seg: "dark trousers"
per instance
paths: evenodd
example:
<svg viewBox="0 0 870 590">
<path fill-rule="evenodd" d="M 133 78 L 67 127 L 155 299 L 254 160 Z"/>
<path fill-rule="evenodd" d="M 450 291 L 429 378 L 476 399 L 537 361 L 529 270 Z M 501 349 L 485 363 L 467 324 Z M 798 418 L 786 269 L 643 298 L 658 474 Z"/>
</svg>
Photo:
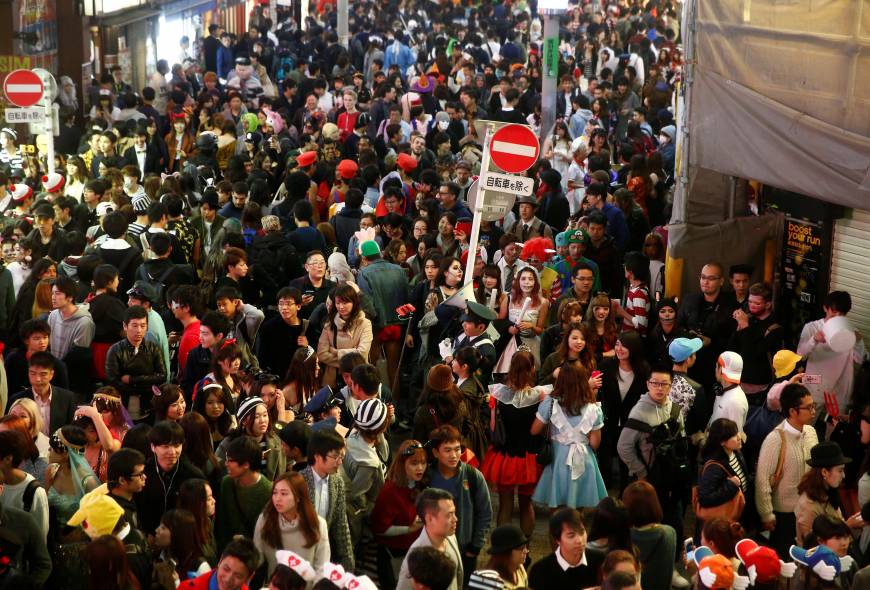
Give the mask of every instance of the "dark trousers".
<svg viewBox="0 0 870 590">
<path fill-rule="evenodd" d="M 774 549 L 782 560 L 786 560 L 790 559 L 789 552 L 790 545 L 795 544 L 796 536 L 796 517 L 794 513 L 775 512 L 776 521 L 776 525 L 770 536 L 769 542 L 769 546 Z"/>
<path fill-rule="evenodd" d="M 478 556 L 468 556 L 463 548 L 462 553 L 462 562 L 464 578 L 463 581 L 463 587 L 467 587 L 471 573 L 477 569 Z"/>
</svg>

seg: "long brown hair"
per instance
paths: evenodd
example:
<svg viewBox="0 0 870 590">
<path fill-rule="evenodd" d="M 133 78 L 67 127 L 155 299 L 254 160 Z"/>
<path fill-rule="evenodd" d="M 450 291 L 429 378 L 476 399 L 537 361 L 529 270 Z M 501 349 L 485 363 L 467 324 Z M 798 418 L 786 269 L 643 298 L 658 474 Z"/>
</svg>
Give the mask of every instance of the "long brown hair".
<svg viewBox="0 0 870 590">
<path fill-rule="evenodd" d="M 211 437 L 211 427 L 205 417 L 197 412 L 193 411 L 185 414 L 177 421 L 184 431 L 185 439 L 182 454 L 188 458 L 192 464 L 204 471 L 209 462 L 213 468 L 219 467 L 219 462 L 214 453 L 214 444 Z"/>
<path fill-rule="evenodd" d="M 24 418 L 12 414 L 8 414 L 0 418 L 0 422 L 6 429 L 20 432 L 23 436 L 23 440 L 26 446 L 23 450 L 23 455 L 26 459 L 35 460 L 39 457 L 39 452 L 35 444 L 34 439 L 29 429 Z"/>
<path fill-rule="evenodd" d="M 580 415 L 585 405 L 596 402 L 596 397 L 588 382 L 590 374 L 584 366 L 578 363 L 564 363 L 555 382 L 551 397 L 557 400 L 566 413 L 573 416 Z"/>
<path fill-rule="evenodd" d="M 520 285 L 520 278 L 523 273 L 529 272 L 534 276 L 535 282 L 535 286 L 530 296 L 531 300 L 531 307 L 536 308 L 540 305 L 542 300 L 541 295 L 541 287 L 537 272 L 531 267 L 524 267 L 517 272 L 514 278 L 511 287 L 511 303 L 522 305 L 524 298 Z"/>
<path fill-rule="evenodd" d="M 408 482 L 405 469 L 406 463 L 414 459 L 427 463 L 428 459 L 427 451 L 419 441 L 411 439 L 402 442 L 396 452 L 393 461 L 388 470 L 386 476 L 386 480 L 394 483 L 399 488 L 404 488 L 408 487 Z M 425 489 L 425 483 L 426 477 L 424 474 L 424 479 L 416 485 L 412 491 L 412 498 L 416 497 L 420 490 Z"/>
<path fill-rule="evenodd" d="M 169 529 L 171 534 L 169 553 L 176 562 L 176 570 L 180 577 L 186 575 L 188 571 L 196 570 L 203 555 L 203 547 L 196 530 L 196 519 L 192 512 L 185 509 L 170 509 L 164 513 L 160 522 Z"/>
<path fill-rule="evenodd" d="M 316 393 L 319 387 L 318 379 L 315 375 L 315 369 L 318 361 L 316 353 L 312 353 L 306 346 L 305 348 L 298 348 L 291 358 L 286 377 L 285 386 L 290 383 L 295 383 L 296 397 L 299 402 L 304 405 L 308 400 L 312 396 Z M 333 326 L 332 330 L 338 330 Z"/>
<path fill-rule="evenodd" d="M 605 293 L 599 293 L 592 298 L 587 308 L 585 322 L 588 327 L 585 336 L 587 340 L 587 346 L 596 351 L 603 341 L 613 346 L 618 336 L 618 330 L 612 309 L 612 304 L 609 296 Z M 597 329 L 598 325 L 594 313 L 595 308 L 605 307 L 609 310 L 607 318 L 603 321 L 604 333 L 599 335 Z"/>
<path fill-rule="evenodd" d="M 285 472 L 276 479 L 272 488 L 273 494 L 278 482 L 285 482 L 290 488 L 295 497 L 300 529 L 306 541 L 306 548 L 312 547 L 320 541 L 319 519 L 309 495 L 308 487 L 303 476 L 295 472 Z M 271 547 L 278 549 L 283 549 L 279 520 L 280 516 L 276 509 L 271 498 L 262 511 L 264 518 L 262 533 L 263 540 Z"/>
<path fill-rule="evenodd" d="M 177 502 L 178 508 L 184 509 L 188 511 L 194 516 L 195 522 L 195 529 L 196 535 L 201 545 L 205 546 L 210 539 L 212 532 L 213 526 L 211 518 L 207 515 L 207 496 L 206 487 L 210 485 L 205 479 L 195 478 L 184 481 L 180 487 Z"/>
<path fill-rule="evenodd" d="M 337 299 L 340 298 L 353 304 L 353 306 L 344 329 L 349 332 L 356 321 L 362 316 L 362 312 L 359 294 L 357 293 L 356 289 L 348 283 L 343 283 L 332 290 L 331 294 L 332 306 L 329 312 L 329 323 L 331 331 L 339 329 L 334 325 L 334 320 L 338 315 Z"/>
<path fill-rule="evenodd" d="M 578 361 L 585 367 L 590 370 L 595 369 L 595 359 L 589 344 L 587 332 L 582 324 L 577 322 L 572 322 L 564 332 L 562 340 L 559 345 L 557 351 L 563 363 L 569 361 L 569 347 L 568 343 L 572 332 L 576 331 L 580 332 L 586 343 L 583 349 L 578 356 Z"/>
<path fill-rule="evenodd" d="M 825 503 L 829 501 L 829 490 L 824 480 L 822 473 L 822 468 L 814 467 L 805 473 L 799 483 L 797 488 L 798 494 L 806 494 L 810 499 L 821 503 Z"/>
<path fill-rule="evenodd" d="M 515 391 L 521 391 L 535 385 L 535 359 L 531 352 L 520 350 L 513 355 L 505 383 Z"/>
<path fill-rule="evenodd" d="M 103 535 L 87 544 L 84 550 L 84 556 L 89 568 L 90 588 L 99 588 L 105 590 L 140 590 L 140 584 L 130 569 L 124 545 L 118 538 L 112 535 Z"/>
</svg>

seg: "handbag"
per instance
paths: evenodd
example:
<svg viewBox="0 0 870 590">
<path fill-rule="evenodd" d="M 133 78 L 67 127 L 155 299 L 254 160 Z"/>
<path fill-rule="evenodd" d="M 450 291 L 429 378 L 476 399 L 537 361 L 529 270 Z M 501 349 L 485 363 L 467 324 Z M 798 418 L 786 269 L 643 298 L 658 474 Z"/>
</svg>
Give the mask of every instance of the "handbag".
<svg viewBox="0 0 870 590">
<path fill-rule="evenodd" d="M 550 420 L 552 413 L 553 404 L 558 403 L 554 398 L 551 405 L 546 429 L 543 434 L 543 440 L 541 444 L 540 449 L 536 456 L 537 463 L 543 467 L 548 465 L 553 462 L 554 456 L 553 446 L 550 436 L 551 425 Z"/>
<path fill-rule="evenodd" d="M 503 418 L 498 408 L 498 400 L 493 399 L 494 404 L 491 410 L 491 441 L 494 446 L 501 448 L 503 448 L 506 443 L 507 439 L 506 429 Z"/>
<path fill-rule="evenodd" d="M 692 505 L 695 513 L 698 518 L 704 520 L 708 520 L 714 518 L 722 518 L 732 521 L 738 521 L 742 514 L 745 507 L 746 501 L 742 489 L 738 487 L 738 491 L 731 499 L 720 505 L 706 508 L 701 506 L 698 499 L 698 486 L 692 486 Z M 727 473 L 729 473 L 727 469 L 720 463 L 715 461 L 708 461 L 704 466 L 702 470 L 702 474 L 710 465 L 714 464 L 718 466 Z"/>
</svg>

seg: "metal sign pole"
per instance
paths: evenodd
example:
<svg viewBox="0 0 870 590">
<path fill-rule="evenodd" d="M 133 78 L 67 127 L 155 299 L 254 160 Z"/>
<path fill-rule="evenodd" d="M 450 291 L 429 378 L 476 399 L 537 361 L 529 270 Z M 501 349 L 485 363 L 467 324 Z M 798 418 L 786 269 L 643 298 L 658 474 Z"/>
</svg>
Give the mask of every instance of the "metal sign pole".
<svg viewBox="0 0 870 590">
<path fill-rule="evenodd" d="M 40 70 L 40 74 L 43 80 L 44 90 L 42 101 L 42 105 L 45 111 L 45 119 L 43 128 L 46 136 L 47 160 L 47 165 L 48 173 L 51 174 L 55 172 L 54 119 L 52 89 L 54 82 L 53 76 L 47 70 Z"/>
<path fill-rule="evenodd" d="M 469 253 L 464 276 L 466 285 L 473 281 L 473 272 L 477 255 L 477 248 L 484 204 L 486 196 L 486 191 L 482 183 L 478 184 L 478 192 L 473 213 L 473 219 L 471 233 L 469 237 Z M 491 137 L 494 131 L 495 124 L 491 122 L 486 122 L 486 132 L 484 140 L 484 147 L 481 164 L 481 177 L 489 172 L 490 164 L 490 149 Z"/>
</svg>

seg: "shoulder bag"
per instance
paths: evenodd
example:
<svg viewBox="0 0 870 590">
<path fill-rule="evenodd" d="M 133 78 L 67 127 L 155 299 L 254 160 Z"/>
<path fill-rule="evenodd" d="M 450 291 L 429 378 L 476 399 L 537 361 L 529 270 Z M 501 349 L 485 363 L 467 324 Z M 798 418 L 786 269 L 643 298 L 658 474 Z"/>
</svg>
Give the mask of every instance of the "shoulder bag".
<svg viewBox="0 0 870 590">
<path fill-rule="evenodd" d="M 742 514 L 745 507 L 746 501 L 742 489 L 738 487 L 737 493 L 729 500 L 721 505 L 705 508 L 700 505 L 698 498 L 698 486 L 692 486 L 692 505 L 695 513 L 698 518 L 704 520 L 708 520 L 714 518 L 722 518 L 732 521 L 738 521 Z M 722 469 L 726 474 L 730 473 L 725 466 L 716 461 L 708 461 L 702 469 L 702 474 L 710 465 L 715 465 Z"/>
</svg>

